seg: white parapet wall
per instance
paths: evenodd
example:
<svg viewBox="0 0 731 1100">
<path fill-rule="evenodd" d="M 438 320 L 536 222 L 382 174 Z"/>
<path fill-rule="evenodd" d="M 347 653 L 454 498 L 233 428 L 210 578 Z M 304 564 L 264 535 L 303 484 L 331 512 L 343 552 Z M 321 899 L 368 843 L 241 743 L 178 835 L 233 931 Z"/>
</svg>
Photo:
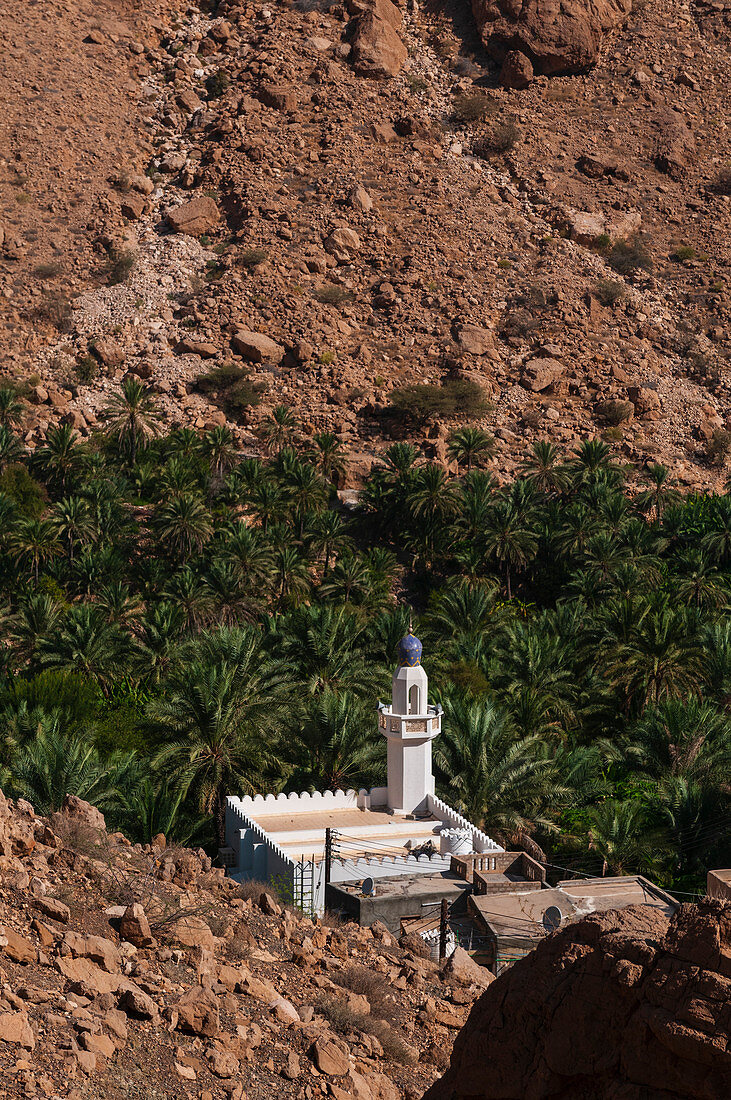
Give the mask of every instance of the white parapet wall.
<svg viewBox="0 0 731 1100">
<path fill-rule="evenodd" d="M 499 852 L 504 850 L 501 846 L 435 795 L 429 795 L 427 799 L 428 808 L 432 815 L 442 821 L 444 825 L 451 829 L 467 830 L 471 833 L 473 842 L 473 850 L 478 853 L 493 851 Z"/>
</svg>

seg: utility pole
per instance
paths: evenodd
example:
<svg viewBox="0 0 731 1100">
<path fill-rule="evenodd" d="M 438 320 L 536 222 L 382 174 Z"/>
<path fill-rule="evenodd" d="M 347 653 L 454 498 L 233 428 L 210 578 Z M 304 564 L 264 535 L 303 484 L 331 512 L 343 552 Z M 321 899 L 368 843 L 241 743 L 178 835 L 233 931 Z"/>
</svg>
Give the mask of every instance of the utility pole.
<svg viewBox="0 0 731 1100">
<path fill-rule="evenodd" d="M 325 895 L 324 899 L 325 909 L 327 909 L 327 889 L 330 883 L 331 873 L 332 851 L 332 831 L 330 827 L 326 827 L 325 832 L 325 850 L 324 854 L 325 862 L 324 881 L 325 891 Z"/>
<path fill-rule="evenodd" d="M 448 922 L 448 914 L 449 904 L 447 898 L 443 898 L 441 902 L 440 919 L 440 928 L 439 957 L 440 961 L 446 957 Z"/>
</svg>

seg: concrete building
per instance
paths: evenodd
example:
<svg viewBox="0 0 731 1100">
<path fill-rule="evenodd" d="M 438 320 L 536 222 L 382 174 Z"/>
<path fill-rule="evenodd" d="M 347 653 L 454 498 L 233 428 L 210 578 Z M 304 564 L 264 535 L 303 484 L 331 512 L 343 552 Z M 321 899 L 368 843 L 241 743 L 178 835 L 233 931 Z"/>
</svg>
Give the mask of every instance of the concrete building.
<svg viewBox="0 0 731 1100">
<path fill-rule="evenodd" d="M 231 876 L 242 880 L 256 879 L 272 883 L 305 910 L 321 914 L 325 905 L 325 858 L 326 830 L 332 837 L 331 883 L 334 889 L 343 886 L 348 897 L 382 896 L 385 879 L 392 883 L 391 893 L 402 896 L 402 906 L 411 906 L 418 892 L 403 891 L 404 880 L 432 878 L 433 882 L 424 888 L 433 901 L 435 892 L 453 890 L 451 855 L 502 853 L 504 849 L 435 795 L 431 745 L 441 731 L 442 708 L 428 703 L 428 678 L 421 664 L 422 645 L 410 632 L 399 644 L 399 664 L 393 675 L 391 705 L 377 704 L 378 728 L 387 741 L 387 785 L 366 790 L 228 797 L 226 809 L 226 845 L 220 855 Z M 358 917 L 369 923 L 366 905 Z M 456 893 L 464 892 L 463 879 Z M 389 921 L 398 919 L 390 912 Z M 368 888 L 373 879 L 372 895 Z"/>
<path fill-rule="evenodd" d="M 541 888 L 544 884 L 533 882 L 490 893 L 473 893 L 468 899 L 468 908 L 480 933 L 480 961 L 497 974 L 528 953 L 550 932 L 592 913 L 640 904 L 652 906 L 671 916 L 678 907 L 677 901 L 641 875 L 620 877 L 562 880 L 553 888 Z"/>
<path fill-rule="evenodd" d="M 707 892 L 708 896 L 721 900 L 726 900 L 731 901 L 731 869 L 717 869 L 707 871 Z"/>
</svg>

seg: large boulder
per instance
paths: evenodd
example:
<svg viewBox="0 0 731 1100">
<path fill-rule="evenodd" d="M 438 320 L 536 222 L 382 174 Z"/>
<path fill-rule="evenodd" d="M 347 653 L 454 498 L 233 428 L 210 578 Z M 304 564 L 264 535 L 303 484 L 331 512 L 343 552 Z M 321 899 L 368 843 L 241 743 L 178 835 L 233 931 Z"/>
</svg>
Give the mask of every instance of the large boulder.
<svg viewBox="0 0 731 1100">
<path fill-rule="evenodd" d="M 632 0 L 472 0 L 473 14 L 486 49 L 501 65 L 512 51 L 518 51 L 527 57 L 535 73 L 550 75 L 579 72 L 596 63 L 603 36 L 608 31 L 624 22 L 632 9 Z M 514 57 L 509 68 L 511 73 L 518 67 Z"/>
<path fill-rule="evenodd" d="M 428 1091 L 424 1100 L 541 1100 L 558 1096 L 581 1100 L 656 1100 L 685 1097 L 707 1100 L 729 1095 L 731 1073 L 731 903 L 707 899 L 696 905 L 682 905 L 671 921 L 655 908 L 641 905 L 594 914 L 550 936 L 493 983 L 478 1000 L 457 1039 L 447 1074 Z"/>
<path fill-rule="evenodd" d="M 379 79 L 385 79 L 397 76 L 407 59 L 407 50 L 398 33 L 402 24 L 402 17 L 398 8 L 388 0 L 373 0 L 369 3 L 354 5 L 359 13 L 352 42 L 352 57 L 355 69 L 359 74 Z"/>
</svg>

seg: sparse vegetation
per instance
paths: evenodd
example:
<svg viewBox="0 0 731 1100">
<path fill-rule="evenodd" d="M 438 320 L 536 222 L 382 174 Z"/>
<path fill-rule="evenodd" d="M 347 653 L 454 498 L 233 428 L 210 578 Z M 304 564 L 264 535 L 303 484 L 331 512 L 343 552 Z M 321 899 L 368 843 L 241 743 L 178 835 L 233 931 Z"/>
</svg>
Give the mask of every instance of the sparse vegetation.
<svg viewBox="0 0 731 1100">
<path fill-rule="evenodd" d="M 490 128 L 479 136 L 473 144 L 473 151 L 475 155 L 484 158 L 503 155 L 511 150 L 520 139 L 520 132 L 515 119 L 510 116 Z"/>
<path fill-rule="evenodd" d="M 654 263 L 645 239 L 640 235 L 628 241 L 616 241 L 609 252 L 608 261 L 611 267 L 621 275 L 632 275 L 639 271 L 649 272 L 653 271 Z"/>
<path fill-rule="evenodd" d="M 494 116 L 499 109 L 499 104 L 493 97 L 486 93 L 461 93 L 455 98 L 452 109 L 452 121 L 461 124 L 473 124 Z"/>
<path fill-rule="evenodd" d="M 711 438 L 708 442 L 706 449 L 707 459 L 712 466 L 719 467 L 725 466 L 731 453 L 731 432 L 721 428 L 717 428 L 713 430 Z"/>
<path fill-rule="evenodd" d="M 224 69 L 218 69 L 216 72 L 208 76 L 205 83 L 207 93 L 209 99 L 213 99 L 220 98 L 230 86 L 231 80 L 229 73 Z"/>
<path fill-rule="evenodd" d="M 354 296 L 353 292 L 344 287 L 333 284 L 317 288 L 314 292 L 315 298 L 321 303 L 331 305 L 336 307 L 354 300 Z"/>
<path fill-rule="evenodd" d="M 268 254 L 264 249 L 248 248 L 237 254 L 237 260 L 240 265 L 247 269 L 251 270 L 255 269 L 267 260 Z"/>
<path fill-rule="evenodd" d="M 622 300 L 626 295 L 626 288 L 623 282 L 618 280 L 606 279 L 600 279 L 594 285 L 593 292 L 600 304 L 606 307 L 614 306 L 618 302 Z"/>
<path fill-rule="evenodd" d="M 59 262 L 53 261 L 39 264 L 33 269 L 33 274 L 39 279 L 43 281 L 50 279 L 56 278 L 63 273 L 63 265 Z"/>
<path fill-rule="evenodd" d="M 96 378 L 99 372 L 99 365 L 93 354 L 87 354 L 76 358 L 74 368 L 77 379 L 83 384 L 88 384 Z"/>
<path fill-rule="evenodd" d="M 630 401 L 618 399 L 608 399 L 599 402 L 596 407 L 596 412 L 599 417 L 603 419 L 612 426 L 616 427 L 632 418 L 634 411 L 634 406 Z"/>
<path fill-rule="evenodd" d="M 137 253 L 133 250 L 111 245 L 107 252 L 108 258 L 106 268 L 106 275 L 109 285 L 119 285 L 127 280 L 134 268 L 137 261 Z"/>
<path fill-rule="evenodd" d="M 671 255 L 671 259 L 681 263 L 695 259 L 698 256 L 696 250 L 690 246 L 683 245 L 676 248 Z"/>
</svg>

